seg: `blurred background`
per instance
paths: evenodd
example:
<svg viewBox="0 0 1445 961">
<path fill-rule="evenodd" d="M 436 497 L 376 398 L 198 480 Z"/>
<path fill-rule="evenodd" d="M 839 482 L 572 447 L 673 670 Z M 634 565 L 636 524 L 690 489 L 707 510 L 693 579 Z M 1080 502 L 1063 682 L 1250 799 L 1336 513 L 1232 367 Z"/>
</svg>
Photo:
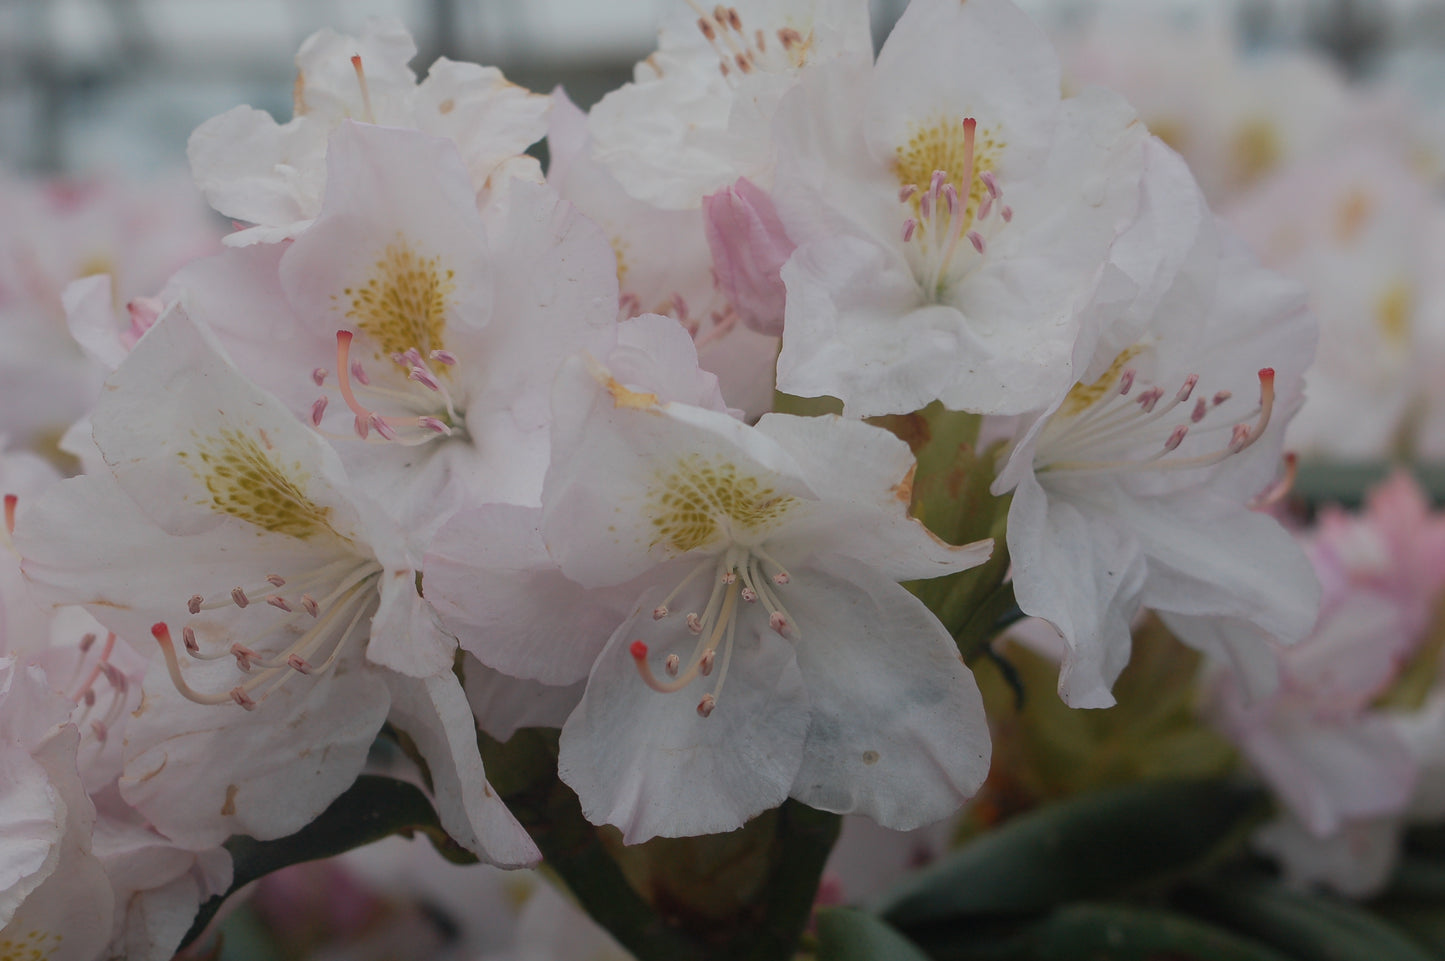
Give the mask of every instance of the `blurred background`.
<svg viewBox="0 0 1445 961">
<path fill-rule="evenodd" d="M 583 107 L 629 78 L 632 64 L 653 49 L 657 20 L 666 0 L 240 0 L 0 0 L 0 167 L 23 172 L 113 172 L 140 174 L 182 162 L 185 140 L 196 124 L 240 102 L 289 117 L 293 53 L 306 35 L 323 26 L 354 33 L 369 16 L 390 15 L 403 19 L 418 40 L 418 73 L 438 55 L 500 66 L 513 81 L 540 91 L 562 82 Z M 1445 1 L 1427 0 L 1020 0 L 1055 35 L 1084 30 L 1099 17 L 1162 16 L 1186 24 L 1193 20 L 1229 21 L 1247 48 L 1304 45 L 1325 51 L 1354 75 L 1392 75 L 1429 92 L 1445 89 Z M 907 0 L 872 0 L 875 36 L 880 42 Z"/>
</svg>

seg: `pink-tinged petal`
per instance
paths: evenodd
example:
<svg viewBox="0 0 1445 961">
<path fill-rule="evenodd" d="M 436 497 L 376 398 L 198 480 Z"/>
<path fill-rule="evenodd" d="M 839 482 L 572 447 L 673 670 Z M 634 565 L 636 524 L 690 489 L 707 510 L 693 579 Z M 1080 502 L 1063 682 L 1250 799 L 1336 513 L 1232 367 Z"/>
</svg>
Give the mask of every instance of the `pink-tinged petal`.
<svg viewBox="0 0 1445 961">
<path fill-rule="evenodd" d="M 822 567 L 797 570 L 782 596 L 801 636 L 794 645 L 812 711 L 802 764 L 790 795 L 816 808 L 843 813 L 862 813 L 890 828 L 909 830 L 947 817 L 977 792 L 987 775 L 992 747 L 981 696 L 951 637 L 924 605 L 892 580 L 859 562 L 835 558 Z"/>
<path fill-rule="evenodd" d="M 490 667 L 509 675 L 553 685 L 570 685 L 585 678 L 603 644 L 628 610 L 635 591 L 625 597 L 601 590 L 587 590 L 565 577 L 546 551 L 539 528 L 541 510 L 510 505 L 489 504 L 459 512 L 440 529 L 424 562 L 424 595 L 436 610 L 445 628 L 456 636 L 464 649 Z"/>
<path fill-rule="evenodd" d="M 767 194 L 746 178 L 740 178 L 736 183 L 703 199 L 704 225 L 713 260 L 717 283 L 749 326 L 761 333 L 776 337 L 782 333 L 786 289 L 778 272 L 797 246 L 790 239 Z"/>
<path fill-rule="evenodd" d="M 442 825 L 455 840 L 487 862 L 504 867 L 532 866 L 542 857 L 533 842 L 487 782 L 476 739 L 474 722 L 464 692 L 455 677 L 448 674 L 421 679 L 390 675 L 387 682 L 391 692 L 390 721 L 406 732 L 426 761 Z"/>
<path fill-rule="evenodd" d="M 1346 822 L 1365 818 L 1401 815 L 1406 809 L 1419 771 L 1412 753 L 1387 718 L 1372 716 L 1332 725 L 1306 718 L 1291 718 L 1252 732 L 1240 741 L 1242 751 L 1296 818 L 1316 836 L 1325 837 L 1338 831 Z"/>
<path fill-rule="evenodd" d="M 758 431 L 778 442 L 792 456 L 820 503 L 794 521 L 784 516 L 778 536 L 797 543 L 793 550 L 846 555 L 895 580 L 930 578 L 978 566 L 991 556 L 991 540 L 956 547 L 940 540 L 909 514 L 915 461 L 907 445 L 887 430 L 834 416 L 810 417 L 766 413 L 756 426 Z"/>
<path fill-rule="evenodd" d="M 1032 475 L 1027 475 L 1014 492 L 1007 533 L 1016 599 L 1024 612 L 1050 621 L 1070 645 L 1060 675 L 1059 694 L 1069 706 L 1099 708 L 1113 706 L 1112 684 L 1127 663 L 1131 647 L 1129 623 L 1138 608 L 1147 568 L 1137 540 L 1126 527 L 1111 522 L 1109 517 L 1083 510 L 1063 498 L 1048 496 Z"/>
<path fill-rule="evenodd" d="M 622 830 L 625 843 L 638 843 L 655 836 L 687 836 L 728 831 L 786 799 L 802 760 L 810 706 L 791 646 L 769 628 L 765 612 L 751 610 L 740 617 L 726 678 L 710 716 L 699 716 L 699 704 L 720 676 L 721 666 L 671 694 L 650 690 L 638 674 L 637 652 L 659 665 L 670 652 L 687 658 L 696 639 L 675 616 L 655 620 L 652 612 L 665 595 L 657 588 L 644 593 L 633 616 L 619 627 L 597 659 L 582 700 L 563 728 L 558 775 L 578 793 L 584 813 L 594 824 L 613 824 Z M 710 585 L 696 582 L 675 599 L 677 610 L 701 609 Z"/>
<path fill-rule="evenodd" d="M 235 705 L 197 705 L 178 694 L 160 657 L 155 659 L 144 683 L 146 697 L 127 725 L 125 773 L 120 782 L 121 795 L 176 844 L 194 849 L 213 847 L 235 833 L 268 840 L 291 834 L 317 817 L 360 773 L 373 739 L 386 719 L 390 697 L 380 672 L 366 667 L 361 656 L 344 656 L 325 674 L 316 679 L 298 676 L 249 711 Z M 184 670 L 190 686 L 211 691 L 236 682 L 236 664 L 229 659 L 188 664 Z"/>
<path fill-rule="evenodd" d="M 478 727 L 496 740 L 506 742 L 519 729 L 527 727 L 561 728 L 582 697 L 585 686 L 583 681 L 563 686 L 555 686 L 509 676 L 489 668 L 469 655 L 464 667 L 464 689 Z"/>
</svg>

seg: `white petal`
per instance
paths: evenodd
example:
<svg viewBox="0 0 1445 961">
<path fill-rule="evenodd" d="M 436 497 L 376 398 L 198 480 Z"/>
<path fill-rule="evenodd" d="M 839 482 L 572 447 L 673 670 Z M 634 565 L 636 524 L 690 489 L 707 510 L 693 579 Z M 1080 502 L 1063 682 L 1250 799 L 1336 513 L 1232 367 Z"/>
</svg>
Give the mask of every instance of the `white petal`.
<svg viewBox="0 0 1445 961">
<path fill-rule="evenodd" d="M 565 577 L 548 555 L 539 529 L 541 510 L 502 504 L 489 504 L 456 514 L 439 532 L 425 561 L 424 591 L 448 630 L 454 633 L 465 650 L 489 666 L 510 675 L 554 685 L 568 685 L 584 679 L 606 639 L 626 615 L 632 596 L 617 599 L 613 593 L 587 590 Z"/>
<path fill-rule="evenodd" d="M 200 705 L 186 700 L 176 691 L 160 658 L 154 661 L 145 681 L 146 697 L 127 725 L 125 774 L 120 781 L 122 795 L 175 843 L 195 849 L 213 847 L 237 832 L 263 840 L 287 836 L 311 821 L 354 781 L 362 768 L 373 739 L 388 714 L 389 694 L 377 670 L 366 668 L 360 656 L 342 657 L 329 672 L 315 677 L 297 676 L 250 712 L 233 705 Z M 235 684 L 236 664 L 228 659 L 186 666 L 191 687 L 209 690 Z"/>
<path fill-rule="evenodd" d="M 896 583 L 859 562 L 831 557 L 825 565 L 796 571 L 790 584 L 778 591 L 801 636 L 794 645 L 812 711 L 802 766 L 790 794 L 811 806 L 837 813 L 862 813 L 893 829 L 908 830 L 950 815 L 978 790 L 988 773 L 991 748 L 981 696 L 952 639 L 922 603 Z"/>
<path fill-rule="evenodd" d="M 1050 620 L 1070 645 L 1059 680 L 1059 695 L 1072 707 L 1108 707 L 1113 705 L 1112 684 L 1128 661 L 1131 647 L 1129 623 L 1137 609 L 1146 572 L 1144 555 L 1132 531 L 1095 505 L 1075 503 L 1042 488 L 1030 473 L 1014 491 L 1007 532 L 1016 600 L 1023 612 Z"/>
<path fill-rule="evenodd" d="M 909 515 L 915 461 L 906 444 L 888 430 L 834 416 L 802 417 L 771 413 L 759 420 L 756 430 L 781 444 L 798 464 L 803 477 L 822 502 L 794 525 L 786 515 L 781 519 L 775 539 L 793 551 L 848 555 L 893 580 L 930 578 L 977 566 L 988 559 L 992 549 L 990 540 L 956 547 L 940 540 Z"/>
<path fill-rule="evenodd" d="M 427 763 L 442 825 L 454 839 L 486 861 L 506 868 L 533 865 L 542 857 L 533 842 L 487 782 L 476 740 L 475 727 L 465 694 L 454 676 L 447 674 L 418 680 L 391 674 L 387 679 L 392 695 L 390 720 L 409 735 Z"/>
<path fill-rule="evenodd" d="M 702 696 L 713 689 L 712 677 L 700 677 L 679 692 L 661 693 L 649 689 L 640 678 L 629 646 L 639 638 L 648 645 L 654 672 L 670 651 L 688 658 L 694 639 L 676 615 L 655 621 L 651 612 L 664 595 L 658 588 L 644 594 L 632 619 L 621 625 L 598 658 L 582 700 L 562 730 L 559 776 L 578 793 L 585 814 L 593 823 L 617 825 L 629 845 L 657 836 L 687 836 L 728 831 L 786 799 L 800 764 L 809 710 L 792 647 L 768 628 L 765 614 L 750 610 L 741 617 L 725 685 L 709 718 L 696 712 Z M 679 597 L 677 610 L 701 609 L 708 585 L 697 585 Z"/>
</svg>

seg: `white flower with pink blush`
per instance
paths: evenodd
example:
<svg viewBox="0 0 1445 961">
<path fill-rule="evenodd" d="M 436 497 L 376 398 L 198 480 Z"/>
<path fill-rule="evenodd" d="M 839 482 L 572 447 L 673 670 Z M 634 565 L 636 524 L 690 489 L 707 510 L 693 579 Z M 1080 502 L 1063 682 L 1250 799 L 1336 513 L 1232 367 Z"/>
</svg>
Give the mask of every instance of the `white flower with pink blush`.
<svg viewBox="0 0 1445 961">
<path fill-rule="evenodd" d="M 777 109 L 778 165 L 772 199 L 796 250 L 781 271 L 788 299 L 777 386 L 794 395 L 839 397 L 850 416 L 910 412 L 938 399 L 951 409 L 1012 414 L 1040 407 L 1076 378 L 1071 363 L 1079 312 L 1091 296 L 1110 246 L 1136 213 L 1142 169 L 1143 127 L 1123 99 L 1098 89 L 1061 101 L 1058 63 L 1048 41 L 1029 18 L 1006 0 L 915 0 L 902 15 L 874 64 L 842 61 L 807 72 Z"/>
<path fill-rule="evenodd" d="M 537 163 L 522 152 L 545 133 L 548 99 L 508 82 L 498 69 L 439 58 L 419 85 L 408 64 L 417 51 L 413 40 L 400 21 L 376 17 L 357 38 L 324 29 L 307 38 L 297 53 L 293 119 L 279 126 L 269 113 L 241 105 L 202 124 L 191 136 L 188 149 L 193 175 L 213 208 L 230 217 L 255 226 L 231 234 L 225 242 L 235 245 L 279 241 L 297 236 L 319 212 L 325 191 L 327 142 L 337 125 L 347 119 L 417 129 L 454 141 L 462 154 L 476 198 L 483 200 L 508 175 L 541 180 Z"/>
<path fill-rule="evenodd" d="M 18 519 L 15 536 L 29 576 L 58 600 L 85 604 L 107 627 L 128 638 L 153 633 L 162 650 L 145 679 L 145 698 L 128 721 L 121 796 L 174 842 L 199 851 L 240 832 L 261 838 L 282 837 L 309 822 L 355 779 L 377 730 L 388 720 L 408 733 L 429 765 L 441 821 L 455 838 L 489 860 L 511 866 L 536 859 L 535 847 L 486 785 L 464 693 L 451 670 L 456 641 L 441 631 L 416 589 L 416 571 L 392 522 L 351 488 L 333 451 L 277 401 L 245 380 L 218 352 L 210 338 L 177 307 L 155 324 L 113 376 L 94 416 L 96 442 L 111 470 L 65 481 L 38 498 Z M 94 517 L 107 518 L 105 537 L 97 536 Z"/>
<path fill-rule="evenodd" d="M 1155 609 L 1182 640 L 1232 663 L 1252 690 L 1266 690 L 1274 683 L 1274 643 L 1301 639 L 1314 623 L 1320 590 L 1307 561 L 1277 521 L 1249 506 L 1274 483 L 1280 469 L 1283 428 L 1301 400 L 1301 376 L 1313 352 L 1314 330 L 1297 287 L 1257 265 L 1242 245 L 1218 229 L 1181 159 L 1154 141 L 1144 197 L 1146 213 L 1116 247 L 1111 269 L 1128 277 L 1119 299 L 1102 298 L 1091 309 L 1075 363 L 1081 376 L 1042 412 L 1020 424 L 1013 451 L 992 488 L 997 495 L 1012 491 L 1007 533 L 1015 595 L 1022 611 L 1052 622 L 1068 645 L 1058 690 L 1071 707 L 1108 707 L 1112 684 L 1130 657 L 1130 620 L 1141 607 Z"/>
<path fill-rule="evenodd" d="M 707 9 L 690 0 L 676 3 L 659 30 L 659 49 L 635 67 L 634 81 L 606 95 L 591 111 L 587 122 L 594 156 L 635 199 L 667 209 L 697 209 L 703 197 L 744 177 L 768 180 L 773 160 L 773 116 L 780 98 L 807 70 L 840 58 L 869 58 L 872 49 L 867 4 L 861 0 L 744 0 Z"/>
<path fill-rule="evenodd" d="M 850 420 L 767 414 L 752 428 L 720 411 L 667 400 L 580 358 L 563 367 L 554 396 L 553 456 L 540 510 L 533 518 L 461 520 L 447 532 L 492 530 L 490 550 L 505 558 L 500 537 L 535 546 L 529 565 L 490 564 L 508 572 L 512 609 L 500 612 L 466 587 L 481 574 L 444 535 L 428 562 L 428 594 L 471 653 L 505 673 L 564 685 L 587 675 L 586 693 L 563 727 L 559 770 L 592 821 L 620 826 L 627 841 L 725 831 L 791 796 L 819 809 L 863 813 L 891 827 L 913 827 L 946 816 L 975 791 L 988 770 L 989 742 L 978 691 L 950 636 L 928 610 L 895 582 L 964 570 L 988 558 L 989 542 L 954 548 L 935 539 L 907 513 L 913 462 L 905 444 L 881 429 Z"/>
</svg>

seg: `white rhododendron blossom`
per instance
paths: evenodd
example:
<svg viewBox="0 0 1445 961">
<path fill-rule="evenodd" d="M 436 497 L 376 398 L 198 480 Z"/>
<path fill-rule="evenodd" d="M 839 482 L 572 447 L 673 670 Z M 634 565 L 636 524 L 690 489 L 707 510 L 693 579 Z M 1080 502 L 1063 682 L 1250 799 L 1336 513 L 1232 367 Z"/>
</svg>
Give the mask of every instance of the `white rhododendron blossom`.
<svg viewBox="0 0 1445 961">
<path fill-rule="evenodd" d="M 387 719 L 409 733 L 430 766 L 441 816 L 457 839 L 491 861 L 513 865 L 536 859 L 532 843 L 486 786 L 474 740 L 455 735 L 457 717 L 470 718 L 461 686 L 450 671 L 455 642 L 441 631 L 415 587 L 416 571 L 390 521 L 351 490 L 335 454 L 276 401 L 244 380 L 178 308 L 157 323 L 108 382 L 109 391 L 94 415 L 96 441 L 111 472 L 72 479 L 44 494 L 19 519 L 16 535 L 28 575 L 59 599 L 85 604 L 110 628 L 129 638 L 152 633 L 162 648 L 146 679 L 146 698 L 128 725 L 122 795 L 171 839 L 199 849 L 238 831 L 261 837 L 285 836 L 316 816 L 358 774 L 374 734 Z M 98 542 L 91 527 L 75 520 L 97 512 L 109 517 L 113 539 Z"/>
<path fill-rule="evenodd" d="M 1218 229 L 1177 155 L 1158 145 L 1151 149 L 1146 214 L 1115 253 L 1119 273 L 1134 274 L 1137 296 L 1097 303 L 1089 318 L 1096 327 L 1079 345 L 1080 380 L 1024 426 L 993 490 L 1013 492 L 1007 535 L 1016 595 L 1021 610 L 1052 622 L 1069 645 L 1058 687 L 1071 707 L 1111 706 L 1111 685 L 1130 657 L 1129 621 L 1142 605 L 1160 612 L 1182 640 L 1232 661 L 1254 691 L 1274 684 L 1273 642 L 1288 643 L 1303 638 L 1314 622 L 1319 590 L 1308 562 L 1276 520 L 1250 507 L 1277 479 L 1284 425 L 1300 402 L 1301 375 L 1313 352 L 1314 330 L 1296 287 L 1257 265 L 1246 250 Z"/>
<path fill-rule="evenodd" d="M 169 289 L 227 345 L 239 366 L 332 440 L 356 483 L 405 525 L 420 547 L 450 511 L 492 500 L 535 504 L 547 462 L 550 383 L 560 361 L 575 350 L 609 351 L 616 340 L 617 292 L 614 253 L 596 227 L 545 186 L 517 182 L 479 214 L 454 144 L 419 132 L 346 122 L 332 135 L 326 200 L 316 221 L 282 252 L 229 251 L 180 273 Z"/>
<path fill-rule="evenodd" d="M 417 51 L 414 41 L 399 21 L 377 18 L 356 38 L 321 29 L 306 40 L 296 57 L 293 119 L 279 126 L 268 113 L 242 105 L 205 122 L 191 136 L 188 152 L 196 182 L 216 211 L 254 226 L 228 236 L 227 244 L 273 242 L 295 237 L 319 213 L 326 184 L 326 145 L 335 126 L 347 119 L 418 129 L 457 142 L 474 189 L 480 197 L 490 192 L 494 179 L 514 175 L 540 180 L 535 162 L 521 153 L 545 133 L 548 99 L 507 82 L 498 69 L 439 58 L 419 85 L 408 64 Z"/>
<path fill-rule="evenodd" d="M 619 825 L 627 841 L 728 830 L 790 796 L 826 810 L 861 812 L 893 827 L 914 827 L 946 815 L 976 790 L 987 770 L 988 738 L 977 689 L 945 630 L 896 580 L 936 576 L 973 567 L 988 557 L 988 542 L 956 548 L 940 542 L 907 515 L 913 464 L 904 444 L 882 430 L 842 419 L 765 415 L 753 429 L 722 412 L 671 401 L 621 382 L 598 364 L 576 360 L 561 372 L 555 396 L 554 452 L 536 528 L 550 564 L 539 560 L 514 597 L 544 596 L 526 581 L 571 585 L 528 633 L 469 609 L 468 650 L 503 671 L 565 684 L 540 636 L 566 616 L 555 607 L 571 605 L 572 670 L 591 670 L 582 700 L 563 728 L 558 772 L 576 789 L 590 820 Z M 614 597 L 623 587 L 635 597 L 624 616 L 606 616 L 597 591 Z M 430 588 L 434 597 L 464 582 L 454 575 Z M 442 607 L 464 607 L 469 599 L 453 592 Z M 516 523 L 511 535 L 521 541 L 528 532 Z"/>
<path fill-rule="evenodd" d="M 788 301 L 777 377 L 780 389 L 803 396 L 835 395 L 853 416 L 909 412 L 938 399 L 952 409 L 1011 414 L 1034 409 L 1075 378 L 1070 364 L 1079 311 L 1088 300 L 1110 245 L 1136 212 L 1142 166 L 1143 127 L 1123 100 L 1099 89 L 1060 101 L 1058 63 L 1047 41 L 1027 17 L 1004 0 L 918 0 L 908 7 L 871 68 L 865 61 L 840 63 L 808 73 L 780 106 L 776 208 L 797 249 L 782 270 Z"/>
<path fill-rule="evenodd" d="M 859 0 L 748 0 L 707 10 L 690 0 L 672 3 L 673 11 L 659 30 L 659 49 L 635 67 L 633 82 L 604 96 L 587 118 L 593 155 L 634 198 L 664 209 L 696 209 L 705 196 L 741 177 L 767 178 L 773 159 L 772 119 L 780 98 L 808 69 L 840 58 L 866 57 L 872 52 L 867 5 Z"/>
</svg>

